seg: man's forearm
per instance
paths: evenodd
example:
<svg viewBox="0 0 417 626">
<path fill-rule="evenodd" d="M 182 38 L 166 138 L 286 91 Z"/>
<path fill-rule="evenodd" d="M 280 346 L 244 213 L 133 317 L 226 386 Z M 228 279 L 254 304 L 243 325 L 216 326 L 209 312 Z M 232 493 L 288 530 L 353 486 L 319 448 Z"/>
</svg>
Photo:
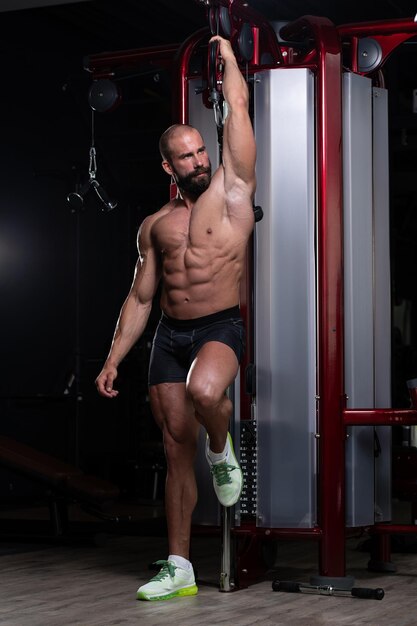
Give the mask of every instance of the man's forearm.
<svg viewBox="0 0 417 626">
<path fill-rule="evenodd" d="M 248 88 L 234 55 L 230 53 L 227 57 L 224 64 L 225 68 L 223 78 L 223 94 L 230 109 L 234 109 L 238 105 L 248 109 L 249 97 Z"/>
<path fill-rule="evenodd" d="M 117 323 L 110 350 L 108 355 L 106 361 L 117 367 L 135 344 L 143 333 L 145 329 L 150 314 L 152 303 L 144 304 L 140 303 L 130 295 L 123 306 Z"/>
</svg>

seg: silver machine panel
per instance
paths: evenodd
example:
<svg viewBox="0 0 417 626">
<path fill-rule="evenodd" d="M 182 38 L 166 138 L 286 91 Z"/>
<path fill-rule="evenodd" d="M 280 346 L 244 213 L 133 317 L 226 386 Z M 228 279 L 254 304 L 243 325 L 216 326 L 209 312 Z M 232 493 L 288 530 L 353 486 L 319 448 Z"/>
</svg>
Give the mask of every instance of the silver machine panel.
<svg viewBox="0 0 417 626">
<path fill-rule="evenodd" d="M 372 206 L 372 123 L 371 80 L 357 75 L 343 74 L 343 136 L 344 232 L 345 370 L 345 387 L 349 407 L 370 408 L 374 407 L 374 345 L 373 322 L 373 252 L 372 241 L 373 229 Z M 374 481 L 374 428 L 367 426 L 348 428 L 349 437 L 346 446 L 346 513 L 348 526 L 373 523 L 374 513 L 373 491 Z"/>
<path fill-rule="evenodd" d="M 386 91 L 372 89 L 371 79 L 346 72 L 343 79 L 344 246 L 345 352 L 345 385 L 349 408 L 369 408 L 390 406 L 390 314 L 388 172 L 388 128 Z M 346 526 L 360 526 L 390 519 L 390 431 L 386 427 L 356 426 L 348 429 L 349 436 L 346 447 Z M 375 484 L 380 497 L 375 498 Z M 376 459 L 374 450 L 381 450 Z"/>
<path fill-rule="evenodd" d="M 315 210 L 314 77 L 308 69 L 282 69 L 262 72 L 255 77 L 255 110 L 254 123 L 258 150 L 256 203 L 263 207 L 264 219 L 255 226 L 255 308 L 256 408 L 258 447 L 258 505 L 257 526 L 262 527 L 312 527 L 316 521 L 316 379 Z"/>
<path fill-rule="evenodd" d="M 389 151 L 388 128 L 388 93 L 386 89 L 373 88 L 373 185 L 374 235 L 374 284 L 375 318 L 374 332 L 375 338 L 375 408 L 392 407 L 391 388 L 391 344 L 390 339 L 391 327 L 390 232 L 389 189 Z M 392 516 L 391 467 L 392 429 L 388 426 L 377 426 L 375 429 L 381 451 L 375 461 L 375 521 L 390 521 Z"/>
</svg>

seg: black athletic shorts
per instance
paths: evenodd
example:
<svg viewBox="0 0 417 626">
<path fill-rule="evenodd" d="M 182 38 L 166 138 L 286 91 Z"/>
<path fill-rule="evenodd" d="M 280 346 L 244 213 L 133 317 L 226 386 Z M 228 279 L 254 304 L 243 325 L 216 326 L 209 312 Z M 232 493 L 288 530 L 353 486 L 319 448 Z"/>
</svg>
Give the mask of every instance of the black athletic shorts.
<svg viewBox="0 0 417 626">
<path fill-rule="evenodd" d="M 191 365 L 202 346 L 209 341 L 216 341 L 224 343 L 233 349 L 240 363 L 245 347 L 245 330 L 238 305 L 216 313 L 195 319 L 183 320 L 168 317 L 163 313 L 153 340 L 149 369 L 149 385 L 154 385 L 166 382 L 185 382 Z"/>
</svg>

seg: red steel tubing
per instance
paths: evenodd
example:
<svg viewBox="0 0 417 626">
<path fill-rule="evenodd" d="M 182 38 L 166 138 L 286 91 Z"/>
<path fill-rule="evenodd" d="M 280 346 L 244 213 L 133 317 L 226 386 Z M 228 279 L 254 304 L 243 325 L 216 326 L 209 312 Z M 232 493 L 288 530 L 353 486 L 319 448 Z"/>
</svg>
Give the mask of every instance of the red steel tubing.
<svg viewBox="0 0 417 626">
<path fill-rule="evenodd" d="M 376 524 L 370 528 L 373 534 L 385 535 L 396 534 L 417 534 L 417 526 L 410 524 Z"/>
<path fill-rule="evenodd" d="M 387 408 L 383 409 L 343 409 L 343 416 L 345 426 L 362 425 L 387 425 L 391 426 L 400 425 L 408 425 L 417 424 L 417 410 L 405 409 L 396 409 Z"/>
<path fill-rule="evenodd" d="M 193 53 L 197 46 L 209 33 L 209 28 L 204 28 L 199 30 L 186 39 L 178 51 L 177 66 L 174 70 L 174 74 L 176 77 L 176 84 L 175 82 L 176 91 L 174 100 L 173 122 L 186 124 L 188 121 L 188 75 L 190 60 Z"/>
<path fill-rule="evenodd" d="M 155 64 L 157 68 L 161 66 L 171 67 L 172 59 L 175 53 L 178 48 L 178 44 L 154 47 L 140 49 L 133 49 L 111 52 L 107 52 L 89 55 L 84 60 L 84 69 L 92 73 L 96 79 L 98 75 L 113 75 L 117 74 L 117 70 L 121 68 L 125 69 L 129 67 L 136 72 L 141 62 L 150 62 Z"/>
<path fill-rule="evenodd" d="M 322 532 L 319 553 L 319 567 L 321 576 L 343 577 L 345 573 L 345 430 L 341 414 L 344 389 L 343 296 L 342 165 L 341 143 L 342 139 L 341 56 L 340 40 L 333 24 L 325 18 L 309 17 L 302 19 L 313 33 L 318 51 L 317 96 L 318 230 L 318 335 L 319 445 L 319 521 Z"/>
<path fill-rule="evenodd" d="M 408 33 L 416 33 L 417 29 L 417 25 L 413 20 L 413 18 L 405 18 L 407 19 L 402 19 L 386 21 L 362 22 L 363 23 L 344 24 L 336 28 L 341 37 L 348 36 L 355 36 L 359 37 Z"/>
</svg>

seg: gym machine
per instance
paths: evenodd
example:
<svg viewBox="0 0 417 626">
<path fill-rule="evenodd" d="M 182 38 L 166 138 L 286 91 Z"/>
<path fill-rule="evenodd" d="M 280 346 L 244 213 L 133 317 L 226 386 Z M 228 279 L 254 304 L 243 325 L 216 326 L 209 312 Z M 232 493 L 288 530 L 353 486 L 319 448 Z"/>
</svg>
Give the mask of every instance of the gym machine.
<svg viewBox="0 0 417 626">
<path fill-rule="evenodd" d="M 175 78 L 173 122 L 191 123 L 203 133 L 214 168 L 219 164 L 219 136 L 221 132 L 221 65 L 214 49 L 206 47 L 210 34 L 218 33 L 230 39 L 251 92 L 251 110 L 258 149 L 256 203 L 263 208 L 263 219 L 257 224 L 248 252 L 240 302 L 247 330 L 248 348 L 233 389 L 234 407 L 233 435 L 245 478 L 244 492 L 234 511 L 219 509 L 205 465 L 196 468 L 200 496 L 194 519 L 196 525 L 222 526 L 223 548 L 220 589 L 226 591 L 247 586 L 262 572 L 259 546 L 278 538 L 316 541 L 319 553 L 318 574 L 309 581 L 315 589 L 352 590 L 354 579 L 346 575 L 345 546 L 346 528 L 368 527 L 376 538 L 378 547 L 369 564 L 372 569 L 390 570 L 390 533 L 416 533 L 416 526 L 391 524 L 391 426 L 417 424 L 417 405 L 410 410 L 390 408 L 390 287 L 388 179 L 388 117 L 387 96 L 381 68 L 392 52 L 401 44 L 417 34 L 417 24 L 411 19 L 334 26 L 326 17 L 305 16 L 291 23 L 270 23 L 241 0 L 203 0 L 209 25 L 189 37 L 175 54 L 173 47 L 92 55 L 87 65 L 95 80 L 102 80 L 116 64 L 157 63 L 170 68 Z"/>
</svg>

